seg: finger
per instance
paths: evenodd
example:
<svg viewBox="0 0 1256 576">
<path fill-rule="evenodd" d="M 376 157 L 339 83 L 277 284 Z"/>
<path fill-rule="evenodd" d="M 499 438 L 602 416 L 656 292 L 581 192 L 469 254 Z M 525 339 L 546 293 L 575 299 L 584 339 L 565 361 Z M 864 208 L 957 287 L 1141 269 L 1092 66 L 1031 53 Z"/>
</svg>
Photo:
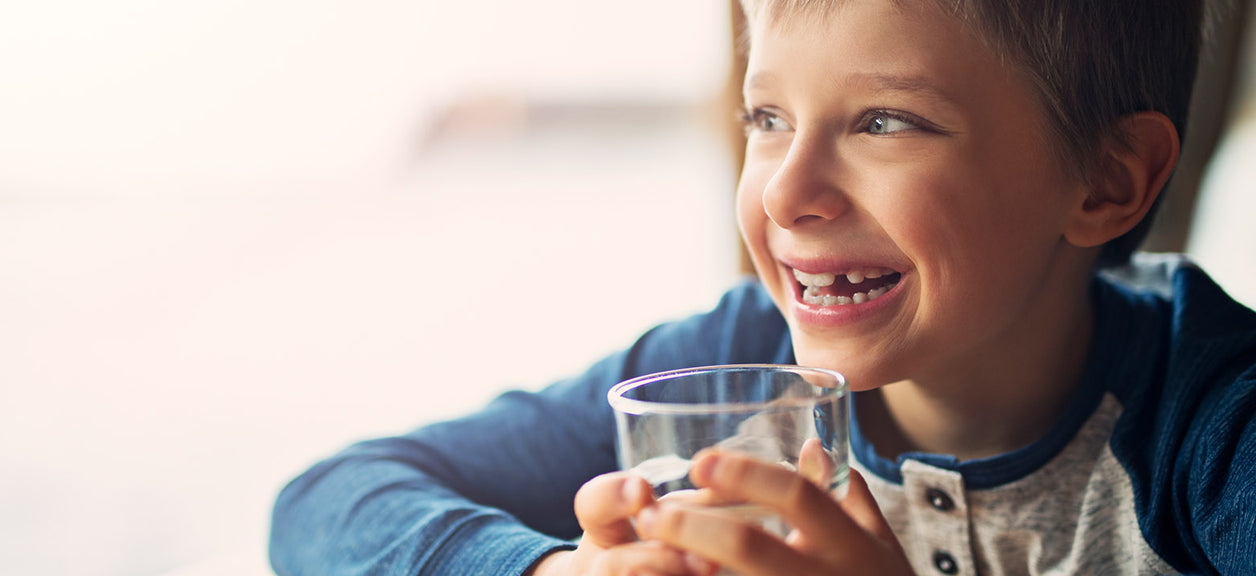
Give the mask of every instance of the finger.
<svg viewBox="0 0 1256 576">
<path fill-rule="evenodd" d="M 851 519 L 865 531 L 874 535 L 879 539 L 884 542 L 899 546 L 897 539 L 881 512 L 864 479 L 856 470 L 852 469 L 849 472 L 849 482 L 847 494 L 840 503 L 841 507 Z"/>
<path fill-rule="evenodd" d="M 783 467 L 757 460 L 752 457 L 731 452 L 707 451 L 696 456 L 689 475 L 693 484 L 714 490 L 733 500 L 763 505 L 779 513 L 786 522 L 805 535 L 809 542 L 839 541 L 863 537 L 863 530 L 845 513 L 832 496 L 805 477 Z"/>
<path fill-rule="evenodd" d="M 724 506 L 741 503 L 711 489 L 682 489 L 670 492 L 659 497 L 658 501 L 670 502 L 692 507 L 701 506 L 713 507 L 718 506 Z"/>
<path fill-rule="evenodd" d="M 672 576 L 709 576 L 715 573 L 717 566 L 697 556 L 666 545 L 659 541 L 642 541 L 609 549 L 601 553 L 590 569 L 588 573 L 602 575 L 618 575 L 622 574 Z"/>
<path fill-rule="evenodd" d="M 762 529 L 759 523 L 740 517 L 726 508 L 694 507 L 661 500 L 658 504 L 644 508 L 637 516 L 638 527 L 643 537 L 658 541 L 707 559 L 714 566 L 724 566 L 741 576 L 750 576 L 811 573 L 814 561 L 792 549 L 783 541 Z"/>
<path fill-rule="evenodd" d="M 798 469 L 801 474 L 822 489 L 827 490 L 832 480 L 835 469 L 834 463 L 818 438 L 812 438 L 805 441 L 800 451 Z"/>
<path fill-rule="evenodd" d="M 643 478 L 624 472 L 616 472 L 596 477 L 584 484 L 576 494 L 574 502 L 575 514 L 584 533 L 584 538 L 601 547 L 608 547 L 635 541 L 636 534 L 629 519 L 643 507 L 653 502 L 653 494 L 649 485 Z"/>
</svg>

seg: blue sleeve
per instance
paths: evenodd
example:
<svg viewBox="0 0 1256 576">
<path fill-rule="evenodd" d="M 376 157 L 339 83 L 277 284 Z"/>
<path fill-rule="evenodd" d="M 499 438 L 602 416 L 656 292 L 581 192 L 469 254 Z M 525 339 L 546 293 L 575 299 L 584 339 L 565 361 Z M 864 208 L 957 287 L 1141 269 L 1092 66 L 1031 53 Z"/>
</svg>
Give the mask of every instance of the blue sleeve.
<svg viewBox="0 0 1256 576">
<path fill-rule="evenodd" d="M 761 289 L 746 283 L 726 295 L 712 312 L 651 330 L 627 350 L 601 361 L 581 376 L 557 383 L 537 393 L 512 392 L 502 395 L 474 415 L 422 427 L 406 435 L 361 442 L 320 463 L 291 482 L 280 492 L 273 514 L 270 545 L 271 563 L 279 575 L 361 575 L 520 574 L 546 552 L 566 546 L 580 533 L 571 505 L 576 491 L 590 477 L 616 469 L 613 416 L 604 396 L 611 385 L 635 375 L 689 366 L 725 363 L 785 361 L 780 352 L 789 349 L 784 324 Z"/>
<path fill-rule="evenodd" d="M 1146 373 L 1136 379 L 1132 388 L 1119 391 L 1126 409 L 1115 435 L 1112 448 L 1129 471 L 1142 530 L 1154 550 L 1178 570 L 1190 574 L 1256 574 L 1256 314 L 1228 298 L 1221 289 L 1194 266 L 1186 266 L 1174 273 L 1171 301 L 1144 296 L 1129 299 L 1155 311 L 1156 323 L 1128 322 L 1130 338 L 1142 338 L 1148 343 L 1138 351 L 1149 356 L 1130 361 L 1146 364 Z"/>
<path fill-rule="evenodd" d="M 1175 396 L 1176 410 L 1182 414 L 1193 414 L 1171 470 L 1175 511 L 1193 569 L 1203 573 L 1229 575 L 1256 574 L 1256 313 L 1234 302 L 1200 270 L 1188 267 L 1175 276 L 1177 300 L 1172 321 L 1178 341 L 1167 369 L 1174 380 L 1200 383 L 1190 387 L 1204 392 L 1193 398 L 1184 394 Z"/>
<path fill-rule="evenodd" d="M 1188 550 L 1195 564 L 1209 573 L 1227 575 L 1256 574 L 1256 366 L 1249 365 L 1245 372 L 1226 386 L 1216 390 L 1201 403 L 1200 412 L 1205 415 L 1189 432 L 1175 467 L 1175 484 L 1184 487 L 1179 509 L 1189 522 Z"/>
</svg>

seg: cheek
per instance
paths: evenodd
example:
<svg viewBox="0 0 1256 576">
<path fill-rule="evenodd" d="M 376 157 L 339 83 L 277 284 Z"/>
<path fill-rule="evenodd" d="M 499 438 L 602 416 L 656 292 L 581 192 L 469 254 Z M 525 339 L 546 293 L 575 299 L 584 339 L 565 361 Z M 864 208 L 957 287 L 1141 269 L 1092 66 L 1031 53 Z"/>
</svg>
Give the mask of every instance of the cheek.
<svg viewBox="0 0 1256 576">
<path fill-rule="evenodd" d="M 1054 215 L 1045 199 L 1052 192 L 1038 184 L 1032 176 L 990 169 L 982 163 L 974 167 L 957 160 L 945 168 L 907 171 L 885 186 L 893 187 L 896 192 L 871 195 L 881 199 L 881 224 L 906 250 L 926 255 L 925 261 L 978 264 L 983 260 L 1010 258 L 1046 240 Z"/>
<path fill-rule="evenodd" d="M 997 287 L 1001 281 L 1000 271 L 1015 252 L 1005 239 L 1000 240 L 1001 232 L 1008 224 L 999 216 L 1000 208 L 992 204 L 992 189 L 976 174 L 966 173 L 962 164 L 943 167 L 918 165 L 886 175 L 866 197 L 866 205 L 887 237 L 912 263 L 918 276 L 918 313 L 930 318 L 960 316 L 972 313 L 967 304 L 982 302 L 986 287 Z"/>
<path fill-rule="evenodd" d="M 784 306 L 786 287 L 780 285 L 779 279 L 775 273 L 775 261 L 769 248 L 769 228 L 773 226 L 764 210 L 763 193 L 770 174 L 765 176 L 764 172 L 747 169 L 743 173 L 738 186 L 736 202 L 737 221 L 743 242 L 760 280 L 772 295 L 778 306 Z"/>
<path fill-rule="evenodd" d="M 764 211 L 762 194 L 767 181 L 757 171 L 750 169 L 748 163 L 739 180 L 736 197 L 736 213 L 738 225 L 747 248 L 751 250 L 752 254 L 762 249 L 765 241 L 765 235 L 766 215 Z"/>
<path fill-rule="evenodd" d="M 902 197 L 895 220 L 886 223 L 901 248 L 909 254 L 921 273 L 920 314 L 938 326 L 962 327 L 965 331 L 992 329 L 1020 313 L 1041 287 L 1043 270 L 1049 269 L 1052 254 L 1059 242 L 1053 220 L 1058 217 L 1047 198 L 1056 191 L 1016 175 L 957 170 L 914 189 L 921 193 Z"/>
<path fill-rule="evenodd" d="M 918 266 L 927 267 L 939 257 L 945 257 L 961 247 L 958 236 L 973 229 L 973 223 L 982 220 L 969 213 L 963 203 L 970 201 L 971 190 L 966 182 L 945 167 L 937 168 L 930 165 L 900 166 L 895 170 L 884 170 L 877 173 L 878 177 L 865 179 L 863 188 L 868 192 L 860 197 L 860 203 L 865 211 L 869 213 L 891 242 Z"/>
</svg>

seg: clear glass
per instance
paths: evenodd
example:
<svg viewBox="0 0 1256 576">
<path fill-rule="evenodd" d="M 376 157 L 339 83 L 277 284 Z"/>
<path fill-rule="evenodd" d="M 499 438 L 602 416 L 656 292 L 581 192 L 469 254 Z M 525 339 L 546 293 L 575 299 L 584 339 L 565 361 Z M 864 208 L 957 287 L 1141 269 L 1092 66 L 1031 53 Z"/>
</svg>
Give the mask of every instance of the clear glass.
<svg viewBox="0 0 1256 576">
<path fill-rule="evenodd" d="M 846 380 L 840 373 L 822 369 L 783 365 L 729 365 L 694 368 L 647 375 L 616 384 L 607 395 L 616 417 L 619 467 L 639 474 L 653 485 L 656 497 L 667 497 L 695 489 L 687 477 L 691 458 L 703 448 L 714 447 L 742 453 L 798 471 L 839 497 L 845 494 L 848 476 L 848 430 L 849 396 Z M 779 519 L 758 507 L 732 504 L 724 507 L 734 514 L 760 522 L 768 530 L 784 537 L 788 529 Z"/>
</svg>

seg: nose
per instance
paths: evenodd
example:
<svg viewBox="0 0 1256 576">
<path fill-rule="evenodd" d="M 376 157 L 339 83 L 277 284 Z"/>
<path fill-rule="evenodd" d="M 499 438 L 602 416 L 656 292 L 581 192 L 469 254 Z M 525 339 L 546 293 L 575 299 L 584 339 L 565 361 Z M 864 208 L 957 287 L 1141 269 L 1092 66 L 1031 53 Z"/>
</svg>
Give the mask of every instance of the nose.
<svg viewBox="0 0 1256 576">
<path fill-rule="evenodd" d="M 763 206 L 768 217 L 781 228 L 790 229 L 814 222 L 832 221 L 838 217 L 849 208 L 849 198 L 843 193 L 837 180 L 838 156 L 832 144 L 821 140 L 807 138 L 801 133 L 796 136 L 783 160 L 767 183 L 763 195 Z"/>
</svg>

